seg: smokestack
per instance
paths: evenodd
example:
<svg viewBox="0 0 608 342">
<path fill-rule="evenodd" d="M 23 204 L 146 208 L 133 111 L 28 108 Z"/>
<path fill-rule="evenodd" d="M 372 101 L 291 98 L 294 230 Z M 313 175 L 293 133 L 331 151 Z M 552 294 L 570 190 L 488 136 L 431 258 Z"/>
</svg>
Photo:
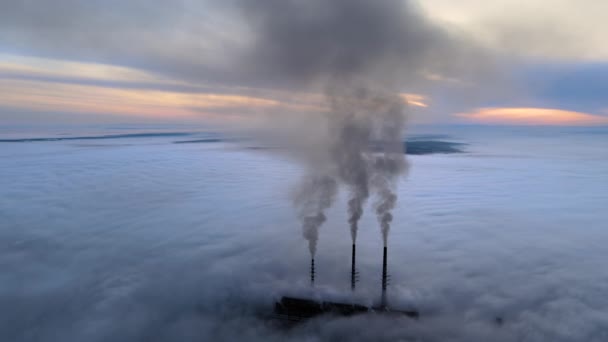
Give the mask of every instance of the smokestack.
<svg viewBox="0 0 608 342">
<path fill-rule="evenodd" d="M 313 257 L 311 260 L 310 276 L 311 282 L 311 286 L 314 286 L 315 278 L 315 262 Z"/>
<path fill-rule="evenodd" d="M 386 294 L 387 284 L 387 247 L 385 244 L 383 251 L 383 258 L 382 279 L 382 289 L 381 306 L 382 308 L 386 308 L 387 304 Z"/>
<path fill-rule="evenodd" d="M 353 242 L 352 247 L 352 257 L 351 276 L 351 290 L 353 291 L 355 290 L 356 276 L 356 256 L 355 258 L 356 252 L 356 246 Z"/>
</svg>

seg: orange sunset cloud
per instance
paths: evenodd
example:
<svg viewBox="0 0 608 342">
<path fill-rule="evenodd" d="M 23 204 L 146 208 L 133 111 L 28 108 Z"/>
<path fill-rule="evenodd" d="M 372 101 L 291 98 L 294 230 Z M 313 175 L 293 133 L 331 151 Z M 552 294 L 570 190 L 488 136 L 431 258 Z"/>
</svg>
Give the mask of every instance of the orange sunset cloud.
<svg viewBox="0 0 608 342">
<path fill-rule="evenodd" d="M 608 117 L 580 112 L 555 109 L 546 108 L 504 107 L 502 108 L 482 108 L 470 113 L 463 113 L 455 114 L 455 116 L 466 119 L 468 121 L 476 123 L 491 124 L 522 125 L 577 125 L 581 126 L 590 125 L 608 125 Z"/>
<path fill-rule="evenodd" d="M 236 95 L 205 93 L 184 93 L 154 90 L 109 88 L 96 86 L 80 85 L 22 80 L 0 80 L 0 103 L 6 106 L 32 110 L 47 110 L 69 112 L 92 113 L 125 114 L 153 117 L 185 117 L 200 114 L 200 110 L 212 112 L 219 109 L 266 108 L 280 105 L 277 101 L 268 99 Z"/>
<path fill-rule="evenodd" d="M 426 96 L 419 94 L 407 93 L 404 93 L 400 94 L 401 98 L 409 105 L 415 107 L 421 107 L 425 108 L 428 107 L 428 99 Z"/>
</svg>

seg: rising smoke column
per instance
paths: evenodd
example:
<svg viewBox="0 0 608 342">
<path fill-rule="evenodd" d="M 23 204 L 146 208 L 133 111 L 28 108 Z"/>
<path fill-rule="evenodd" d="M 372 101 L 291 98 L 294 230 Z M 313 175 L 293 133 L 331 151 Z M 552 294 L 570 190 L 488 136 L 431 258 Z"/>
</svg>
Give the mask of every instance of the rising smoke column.
<svg viewBox="0 0 608 342">
<path fill-rule="evenodd" d="M 397 177 L 405 171 L 406 167 L 403 146 L 403 133 L 405 125 L 405 106 L 402 99 L 394 93 L 380 90 L 372 85 L 359 83 L 355 86 L 342 87 L 340 92 L 327 93 L 331 104 L 328 119 L 330 130 L 336 136 L 331 145 L 332 158 L 340 179 L 349 189 L 348 211 L 352 242 L 356 243 L 358 222 L 363 212 L 363 207 L 370 193 L 370 185 L 378 194 L 379 199 L 376 210 L 385 241 L 392 217 L 390 212 L 395 205 L 396 199 L 394 188 Z"/>
<path fill-rule="evenodd" d="M 372 121 L 365 105 L 365 99 L 355 95 L 366 95 L 361 92 L 353 94 L 348 87 L 343 87 L 342 92 L 334 91 L 329 93 L 330 110 L 327 118 L 330 131 L 334 137 L 330 149 L 332 161 L 335 165 L 340 180 L 347 186 L 349 191 L 348 210 L 348 220 L 353 245 L 356 242 L 358 227 L 358 222 L 363 213 L 363 207 L 369 195 L 369 157 L 370 141 L 372 130 L 371 123 Z"/>
<path fill-rule="evenodd" d="M 316 249 L 319 233 L 319 228 L 326 220 L 325 212 L 333 203 L 337 190 L 337 182 L 331 177 L 326 175 L 312 174 L 305 177 L 302 182 L 296 190 L 293 197 L 293 202 L 298 212 L 298 216 L 302 223 L 302 229 L 304 238 L 308 241 L 310 254 L 313 259 L 316 253 Z"/>
<path fill-rule="evenodd" d="M 391 211 L 396 206 L 397 197 L 395 189 L 400 175 L 404 174 L 407 169 L 407 163 L 405 157 L 403 138 L 405 122 L 403 101 L 397 96 L 390 94 L 385 94 L 380 97 L 383 108 L 376 113 L 379 118 L 377 129 L 376 152 L 373 159 L 372 170 L 373 175 L 371 181 L 378 197 L 375 208 L 382 234 L 384 246 L 386 247 L 387 243 L 388 234 L 393 217 Z"/>
<path fill-rule="evenodd" d="M 328 177 L 345 185 L 349 192 L 348 209 L 352 241 L 356 241 L 358 223 L 371 190 L 377 194 L 376 211 L 385 243 L 392 219 L 391 212 L 397 200 L 395 188 L 398 178 L 406 169 L 403 148 L 406 106 L 399 94 L 407 86 L 425 82 L 423 74 L 453 70 L 452 66 L 468 59 L 463 58 L 458 43 L 453 43 L 449 36 L 428 21 L 412 0 L 235 0 L 242 8 L 254 38 L 251 50 L 246 51 L 245 56 L 245 76 L 271 86 L 311 93 L 323 92 L 327 98 L 326 115 L 309 117 L 309 121 L 319 120 L 313 129 L 293 133 L 306 136 L 317 134 L 320 129 L 326 130 L 310 148 L 313 159 L 304 159 L 309 169 L 331 170 L 322 177 Z M 313 252 L 319 229 L 325 218 L 323 212 L 331 204 L 319 189 L 305 195 L 306 200 L 294 201 Z M 306 177 L 303 183 L 326 184 L 314 175 Z M 307 148 L 299 146 L 298 153 Z"/>
</svg>

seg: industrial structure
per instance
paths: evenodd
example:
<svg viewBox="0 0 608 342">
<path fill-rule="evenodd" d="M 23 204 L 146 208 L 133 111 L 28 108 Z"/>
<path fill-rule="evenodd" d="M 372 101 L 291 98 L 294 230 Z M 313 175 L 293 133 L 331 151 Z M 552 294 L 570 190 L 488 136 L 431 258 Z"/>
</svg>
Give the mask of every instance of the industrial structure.
<svg viewBox="0 0 608 342">
<path fill-rule="evenodd" d="M 343 303 L 328 301 L 319 301 L 308 299 L 284 296 L 274 305 L 274 318 L 278 319 L 287 323 L 299 323 L 318 316 L 323 315 L 350 316 L 361 314 L 388 314 L 398 316 L 403 316 L 418 319 L 420 315 L 418 311 L 413 309 L 409 310 L 397 310 L 392 308 L 388 305 L 387 298 L 388 275 L 387 266 L 388 262 L 387 257 L 387 246 L 383 247 L 383 257 L 381 287 L 382 289 L 380 302 L 378 306 L 368 306 L 351 303 Z M 351 289 L 355 292 L 355 285 L 357 281 L 358 274 L 356 270 L 356 247 L 353 243 L 352 248 L 351 281 Z M 311 286 L 314 286 L 315 278 L 315 262 L 312 258 L 310 272 Z"/>
</svg>

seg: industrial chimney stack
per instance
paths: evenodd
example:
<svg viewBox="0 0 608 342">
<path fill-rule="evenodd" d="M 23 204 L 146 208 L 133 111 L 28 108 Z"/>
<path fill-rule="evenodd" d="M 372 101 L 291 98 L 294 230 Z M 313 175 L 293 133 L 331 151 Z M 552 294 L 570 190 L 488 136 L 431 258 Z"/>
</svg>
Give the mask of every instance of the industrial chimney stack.
<svg viewBox="0 0 608 342">
<path fill-rule="evenodd" d="M 387 285 L 387 246 L 384 246 L 383 253 L 383 258 L 382 279 L 382 286 L 381 307 L 386 309 L 387 303 L 386 293 Z"/>
<path fill-rule="evenodd" d="M 352 247 L 352 256 L 351 275 L 351 290 L 354 291 L 355 289 L 357 279 L 356 264 L 356 246 L 353 242 Z"/>
<path fill-rule="evenodd" d="M 311 286 L 314 286 L 315 278 L 315 261 L 313 257 L 311 260 L 310 277 L 311 282 Z"/>
</svg>

